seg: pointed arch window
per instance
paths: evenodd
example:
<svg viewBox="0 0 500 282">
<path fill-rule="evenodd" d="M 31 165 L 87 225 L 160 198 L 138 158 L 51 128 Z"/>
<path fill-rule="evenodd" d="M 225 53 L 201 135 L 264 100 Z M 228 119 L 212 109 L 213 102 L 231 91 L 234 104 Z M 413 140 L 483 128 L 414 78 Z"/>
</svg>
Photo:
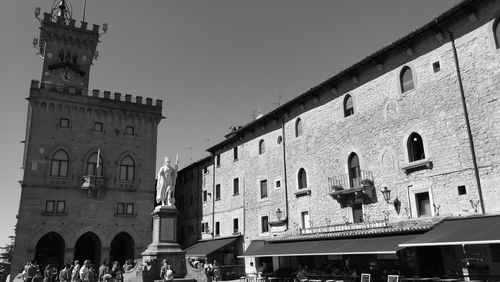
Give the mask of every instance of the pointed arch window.
<svg viewBox="0 0 500 282">
<path fill-rule="evenodd" d="M 425 159 L 425 157 L 424 146 L 422 137 L 417 133 L 413 132 L 414 133 L 411 133 L 407 141 L 408 157 L 409 162 L 412 162 L 420 160 Z"/>
<path fill-rule="evenodd" d="M 95 176 L 102 176 L 103 166 L 103 161 L 101 156 L 99 154 L 99 166 L 97 166 L 97 161 L 98 153 L 92 153 L 94 154 L 90 155 L 87 161 L 87 166 L 86 175 Z"/>
<path fill-rule="evenodd" d="M 496 48 L 499 49 L 500 47 L 500 20 L 497 20 L 494 26 L 494 36 Z"/>
<path fill-rule="evenodd" d="M 349 180 L 351 188 L 359 187 L 361 182 L 361 172 L 359 159 L 356 153 L 351 153 L 348 160 L 349 174 Z"/>
<path fill-rule="evenodd" d="M 265 145 L 264 140 L 260 140 L 259 143 L 259 154 L 263 154 L 265 151 Z"/>
<path fill-rule="evenodd" d="M 305 169 L 301 168 L 298 173 L 298 181 L 299 189 L 307 188 L 307 175 Z"/>
<path fill-rule="evenodd" d="M 69 158 L 68 154 L 63 150 L 61 149 L 57 151 L 56 151 L 52 157 L 51 162 L 51 169 L 50 174 L 51 176 L 62 177 L 68 177 Z"/>
<path fill-rule="evenodd" d="M 131 156 L 127 155 L 121 160 L 120 165 L 120 181 L 134 181 L 135 177 L 135 163 Z"/>
<path fill-rule="evenodd" d="M 401 71 L 400 76 L 400 80 L 401 92 L 403 93 L 408 91 L 412 89 L 414 89 L 414 81 L 412 71 L 408 66 L 405 66 Z"/>
<path fill-rule="evenodd" d="M 351 96 L 347 94 L 344 100 L 344 116 L 347 117 L 354 114 L 353 100 Z"/>
<path fill-rule="evenodd" d="M 302 120 L 299 118 L 298 117 L 295 123 L 295 133 L 296 137 L 300 137 L 298 136 L 302 135 L 303 131 L 303 127 Z"/>
</svg>

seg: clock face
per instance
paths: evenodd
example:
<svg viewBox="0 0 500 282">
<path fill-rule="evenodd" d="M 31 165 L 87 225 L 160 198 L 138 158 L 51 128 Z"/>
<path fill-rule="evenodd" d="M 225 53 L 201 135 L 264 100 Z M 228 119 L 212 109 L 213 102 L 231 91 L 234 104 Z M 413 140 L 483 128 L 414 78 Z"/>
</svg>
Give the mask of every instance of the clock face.
<svg viewBox="0 0 500 282">
<path fill-rule="evenodd" d="M 74 76 L 73 72 L 69 71 L 70 70 L 66 70 L 61 73 L 61 81 L 65 84 L 69 84 L 73 81 L 74 77 Z"/>
</svg>

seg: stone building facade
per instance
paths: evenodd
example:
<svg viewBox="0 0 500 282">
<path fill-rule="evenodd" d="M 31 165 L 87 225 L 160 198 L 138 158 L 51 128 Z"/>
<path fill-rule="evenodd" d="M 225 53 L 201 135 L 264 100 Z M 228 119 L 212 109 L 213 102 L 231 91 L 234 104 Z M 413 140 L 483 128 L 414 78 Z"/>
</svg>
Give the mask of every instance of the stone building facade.
<svg viewBox="0 0 500 282">
<path fill-rule="evenodd" d="M 500 175 L 498 148 L 500 133 L 499 80 L 500 56 L 500 1 L 471 1 L 462 2 L 426 25 L 384 48 L 267 114 L 227 135 L 225 140 L 209 148 L 213 162 L 207 169 L 213 173 L 213 187 L 196 186 L 196 190 L 208 190 L 211 197 L 202 207 L 203 220 L 197 224 L 202 226 L 205 219 L 211 227 L 208 237 L 229 237 L 234 235 L 234 219 L 238 219 L 242 245 L 231 248 L 233 252 L 248 250 L 252 242 L 263 240 L 267 244 L 334 238 L 359 238 L 383 235 L 415 235 L 431 230 L 438 223 L 451 217 L 464 218 L 474 215 L 496 214 L 500 212 L 498 186 Z M 452 253 L 462 259 L 458 249 L 435 248 L 431 249 L 408 248 L 395 250 L 392 259 L 398 258 L 406 275 L 446 275 L 444 269 L 449 269 L 465 275 L 459 262 L 449 260 L 443 253 Z M 250 262 L 272 265 L 274 270 L 295 265 L 302 260 L 287 255 L 255 253 L 253 257 L 240 252 L 234 255 L 245 259 L 244 264 L 248 272 Z M 484 245 L 483 260 L 488 262 L 489 275 L 500 275 L 496 253 L 500 240 L 495 246 Z M 179 173 L 191 173 L 197 163 Z M 239 193 L 234 193 L 235 179 L 238 179 Z M 199 233 L 198 239 L 209 239 Z M 359 265 L 367 263 L 360 258 Z M 437 261 L 433 257 L 443 257 Z"/>
<path fill-rule="evenodd" d="M 66 18 L 63 11 L 58 16 L 45 13 L 41 20 L 40 53 L 43 57 L 42 80 L 31 82 L 28 100 L 28 109 L 25 148 L 23 163 L 24 172 L 16 232 L 15 250 L 12 265 L 14 272 L 22 268 L 27 259 L 35 259 L 42 267 L 50 262 L 59 265 L 78 259 L 82 262 L 88 258 L 97 266 L 104 260 L 123 260 L 139 257 L 141 252 L 145 250 L 151 238 L 151 211 L 154 207 L 157 127 L 162 118 L 162 101 L 105 91 L 94 90 L 88 91 L 90 66 L 95 57 L 97 44 L 101 30 L 96 24 L 90 31 L 85 22 L 75 27 L 75 20 Z"/>
</svg>

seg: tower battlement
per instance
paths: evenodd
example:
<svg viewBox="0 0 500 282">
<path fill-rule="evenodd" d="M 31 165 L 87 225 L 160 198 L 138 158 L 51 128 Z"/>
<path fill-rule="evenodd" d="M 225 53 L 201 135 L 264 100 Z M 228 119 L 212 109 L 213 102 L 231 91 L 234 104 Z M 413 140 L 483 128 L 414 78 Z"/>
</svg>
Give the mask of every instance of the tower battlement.
<svg viewBox="0 0 500 282">
<path fill-rule="evenodd" d="M 163 104 L 161 99 L 154 100 L 149 97 L 145 98 L 142 96 L 133 96 L 130 94 L 121 95 L 123 94 L 118 92 L 111 93 L 113 92 L 105 90 L 101 92 L 99 89 L 90 90 L 86 88 L 79 88 L 72 86 L 68 86 L 61 84 L 44 83 L 37 80 L 32 80 L 30 88 L 33 89 L 39 89 L 59 93 L 63 93 L 73 95 L 78 95 L 86 97 L 91 97 L 97 99 L 107 100 L 140 105 L 148 107 L 158 108 L 161 110 Z"/>
<path fill-rule="evenodd" d="M 67 27 L 75 28 L 72 30 L 79 30 L 85 32 L 89 32 L 93 33 L 98 34 L 100 26 L 95 24 L 93 24 L 93 26 L 91 30 L 87 29 L 89 23 L 82 21 L 79 28 L 75 25 L 76 21 L 75 19 L 69 19 L 68 23 L 65 22 L 64 17 L 58 15 L 56 21 L 54 21 L 52 15 L 49 13 L 44 13 L 44 16 L 42 22 L 46 24 L 49 23 L 54 24 L 58 24 Z"/>
</svg>

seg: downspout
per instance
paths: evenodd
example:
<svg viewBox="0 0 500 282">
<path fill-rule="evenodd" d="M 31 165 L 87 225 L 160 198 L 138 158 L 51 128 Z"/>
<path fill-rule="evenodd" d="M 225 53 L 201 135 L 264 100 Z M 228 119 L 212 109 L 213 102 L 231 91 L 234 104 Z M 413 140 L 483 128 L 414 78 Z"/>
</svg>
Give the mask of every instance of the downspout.
<svg viewBox="0 0 500 282">
<path fill-rule="evenodd" d="M 215 185 L 216 179 L 215 181 L 216 171 L 216 163 L 217 155 L 214 155 L 213 157 L 214 163 L 213 168 L 212 195 L 211 194 L 212 200 L 212 233 L 211 231 L 212 238 L 215 238 Z"/>
<path fill-rule="evenodd" d="M 478 192 L 480 202 L 481 206 L 481 213 L 484 214 L 485 212 L 483 196 L 480 179 L 476 156 L 474 143 L 470 125 L 467 107 L 465 95 L 462 81 L 460 68 L 459 65 L 458 54 L 456 49 L 455 42 L 453 35 L 450 30 L 440 24 L 436 17 L 435 23 L 443 30 L 448 34 L 453 50 L 454 60 L 460 92 L 461 99 L 466 127 L 468 136 L 471 153 L 474 171 Z"/>
<path fill-rule="evenodd" d="M 282 141 L 283 161 L 283 169 L 284 179 L 283 183 L 284 183 L 285 204 L 285 208 L 286 220 L 284 232 L 288 230 L 290 217 L 289 216 L 288 194 L 287 176 L 286 153 L 285 139 L 286 141 L 285 134 L 285 122 L 284 118 L 281 119 L 282 123 Z"/>
</svg>

